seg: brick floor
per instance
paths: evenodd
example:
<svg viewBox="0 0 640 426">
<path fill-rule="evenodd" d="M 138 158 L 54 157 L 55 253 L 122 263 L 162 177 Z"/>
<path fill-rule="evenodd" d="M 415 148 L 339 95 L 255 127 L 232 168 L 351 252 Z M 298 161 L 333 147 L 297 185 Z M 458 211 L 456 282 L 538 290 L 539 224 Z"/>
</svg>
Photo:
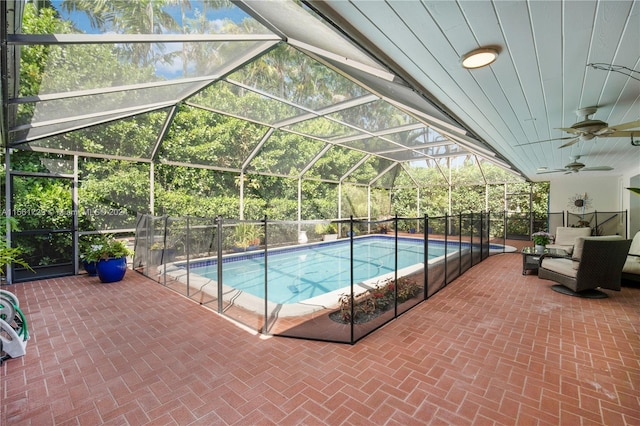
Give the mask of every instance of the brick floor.
<svg viewBox="0 0 640 426">
<path fill-rule="evenodd" d="M 130 270 L 122 283 L 100 284 L 97 279 L 81 276 L 31 282 L 4 287 L 18 296 L 32 335 L 25 357 L 7 360 L 1 367 L 1 425 L 189 425 L 293 425 L 302 424 L 411 425 L 415 424 L 586 425 L 640 425 L 640 289 L 624 287 L 621 292 L 608 292 L 608 299 L 582 300 L 551 291 L 552 282 L 521 274 L 522 256 L 513 253 L 497 255 L 476 266 L 425 302 L 353 346 L 276 337 L 270 338 L 250 333 L 196 303 Z"/>
</svg>

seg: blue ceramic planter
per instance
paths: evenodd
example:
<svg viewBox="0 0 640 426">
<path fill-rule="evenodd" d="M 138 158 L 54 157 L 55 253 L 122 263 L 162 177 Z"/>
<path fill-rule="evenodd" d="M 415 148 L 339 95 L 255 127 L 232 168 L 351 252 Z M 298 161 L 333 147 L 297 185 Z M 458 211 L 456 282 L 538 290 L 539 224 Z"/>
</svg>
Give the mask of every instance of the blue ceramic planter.
<svg viewBox="0 0 640 426">
<path fill-rule="evenodd" d="M 95 261 L 90 262 L 86 261 L 83 261 L 83 267 L 89 276 L 97 276 L 97 265 Z"/>
<path fill-rule="evenodd" d="M 109 283 L 116 282 L 122 280 L 126 272 L 126 257 L 117 258 L 100 259 L 97 264 L 97 270 L 98 276 L 101 282 L 105 283 Z"/>
</svg>

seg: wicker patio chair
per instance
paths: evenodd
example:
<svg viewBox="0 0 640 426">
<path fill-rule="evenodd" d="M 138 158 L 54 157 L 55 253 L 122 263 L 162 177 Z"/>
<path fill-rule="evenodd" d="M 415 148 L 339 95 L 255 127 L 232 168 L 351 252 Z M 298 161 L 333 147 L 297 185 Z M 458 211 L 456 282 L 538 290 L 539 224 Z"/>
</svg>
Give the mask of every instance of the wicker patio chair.
<svg viewBox="0 0 640 426">
<path fill-rule="evenodd" d="M 559 258 L 546 255 L 541 256 L 538 272 L 538 278 L 552 280 L 562 285 L 553 285 L 552 290 L 575 296 L 597 298 L 607 297 L 606 293 L 596 290 L 598 288 L 620 291 L 621 287 L 621 273 L 632 240 L 626 240 L 619 236 L 603 236 L 601 237 L 577 237 L 572 257 Z"/>
</svg>

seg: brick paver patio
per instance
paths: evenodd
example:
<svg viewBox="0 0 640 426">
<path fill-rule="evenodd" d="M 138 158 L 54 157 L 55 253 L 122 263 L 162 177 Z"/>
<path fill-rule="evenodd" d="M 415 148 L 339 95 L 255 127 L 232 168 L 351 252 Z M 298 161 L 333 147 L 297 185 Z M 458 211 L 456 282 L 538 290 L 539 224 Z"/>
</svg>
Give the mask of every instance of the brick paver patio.
<svg viewBox="0 0 640 426">
<path fill-rule="evenodd" d="M 32 333 L 25 357 L 7 360 L 2 366 L 0 425 L 188 425 L 296 425 L 301 424 L 410 425 L 414 424 L 553 425 L 640 425 L 640 288 L 624 287 L 621 292 L 608 292 L 608 299 L 588 300 L 565 296 L 550 290 L 551 283 L 533 275 L 523 276 L 520 254 L 498 254 L 476 266 L 425 302 L 353 346 L 258 335 L 245 330 L 204 307 L 130 270 L 121 283 L 100 284 L 97 278 L 81 276 L 31 282 L 4 287 L 18 296 Z"/>
</svg>

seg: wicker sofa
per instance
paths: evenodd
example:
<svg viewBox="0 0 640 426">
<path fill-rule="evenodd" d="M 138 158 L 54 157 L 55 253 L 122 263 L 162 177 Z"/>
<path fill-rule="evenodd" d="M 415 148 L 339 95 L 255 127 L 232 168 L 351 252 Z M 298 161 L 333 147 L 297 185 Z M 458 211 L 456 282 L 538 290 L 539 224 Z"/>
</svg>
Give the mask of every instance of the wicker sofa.
<svg viewBox="0 0 640 426">
<path fill-rule="evenodd" d="M 592 296 L 596 293 L 595 297 L 606 297 L 605 293 L 594 291 L 598 288 L 620 291 L 622 270 L 632 240 L 626 240 L 619 236 L 585 237 L 577 237 L 571 257 L 556 258 L 545 254 L 540 259 L 538 274 L 539 278 L 554 281 L 562 285 L 551 287 L 556 291 L 577 296 Z"/>
<path fill-rule="evenodd" d="M 622 277 L 623 281 L 627 281 L 640 282 L 640 231 L 638 231 L 633 238 L 626 260 L 623 266 L 622 273 Z"/>
</svg>

